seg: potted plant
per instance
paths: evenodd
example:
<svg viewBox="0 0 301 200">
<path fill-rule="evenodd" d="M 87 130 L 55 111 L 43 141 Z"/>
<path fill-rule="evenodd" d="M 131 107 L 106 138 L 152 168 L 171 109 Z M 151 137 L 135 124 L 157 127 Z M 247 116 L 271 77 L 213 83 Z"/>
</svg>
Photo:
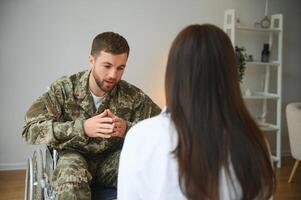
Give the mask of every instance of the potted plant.
<svg viewBox="0 0 301 200">
<path fill-rule="evenodd" d="M 236 60 L 238 67 L 237 65 L 238 69 L 238 77 L 240 82 L 242 82 L 245 72 L 245 67 L 247 58 L 247 54 L 244 52 L 246 51 L 245 47 L 241 47 L 235 46 L 235 50 Z"/>
</svg>

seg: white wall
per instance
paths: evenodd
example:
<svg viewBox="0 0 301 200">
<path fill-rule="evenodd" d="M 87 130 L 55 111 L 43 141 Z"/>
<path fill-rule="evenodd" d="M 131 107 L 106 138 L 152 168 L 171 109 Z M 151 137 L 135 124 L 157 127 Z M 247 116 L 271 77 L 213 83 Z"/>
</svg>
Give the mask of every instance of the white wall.
<svg viewBox="0 0 301 200">
<path fill-rule="evenodd" d="M 23 167 L 26 159 L 32 152 L 33 147 L 24 144 L 21 138 L 24 114 L 33 101 L 43 92 L 50 83 L 62 75 L 66 75 L 88 68 L 87 60 L 92 40 L 96 34 L 106 31 L 115 31 L 127 38 L 131 48 L 130 56 L 124 78 L 144 90 L 159 106 L 164 106 L 164 76 L 166 59 L 170 45 L 175 36 L 184 26 L 194 23 L 211 23 L 222 26 L 224 9 L 235 8 L 240 16 L 250 21 L 261 19 L 264 11 L 264 0 L 167 0 L 163 1 L 157 0 L 148 1 L 136 0 L 121 1 L 86 0 L 0 0 L 0 81 L 1 99 L 0 110 L 2 114 L 0 118 L 0 169 L 10 169 Z M 283 105 L 291 101 L 301 101 L 301 95 L 299 91 L 301 68 L 298 64 L 297 59 L 300 54 L 301 41 L 299 36 L 301 28 L 301 24 L 296 22 L 301 16 L 300 12 L 301 4 L 298 0 L 271 0 L 270 13 L 277 12 L 284 14 L 285 29 L 284 38 Z M 286 124 L 284 120 L 283 130 L 285 139 L 283 152 L 287 152 L 289 148 L 286 138 Z"/>
</svg>

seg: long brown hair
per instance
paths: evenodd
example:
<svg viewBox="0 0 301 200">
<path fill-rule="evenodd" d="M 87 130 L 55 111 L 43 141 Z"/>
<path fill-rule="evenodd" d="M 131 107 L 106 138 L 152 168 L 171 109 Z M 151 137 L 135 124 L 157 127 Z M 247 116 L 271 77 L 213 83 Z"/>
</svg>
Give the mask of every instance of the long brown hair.
<svg viewBox="0 0 301 200">
<path fill-rule="evenodd" d="M 223 199 L 219 195 L 219 180 L 221 169 L 225 170 L 227 176 L 231 181 L 230 165 L 234 166 L 233 170 L 241 188 L 242 198 L 247 200 L 256 198 L 261 199 L 269 199 L 275 190 L 276 182 L 268 148 L 263 134 L 249 114 L 243 101 L 240 90 L 234 50 L 229 38 L 220 28 L 209 24 L 193 25 L 187 27 L 179 33 L 173 42 L 169 54 L 165 79 L 167 109 L 177 130 L 179 142 L 174 152 L 178 160 L 179 168 L 179 178 L 181 189 L 189 200 L 202 199 Z"/>
</svg>

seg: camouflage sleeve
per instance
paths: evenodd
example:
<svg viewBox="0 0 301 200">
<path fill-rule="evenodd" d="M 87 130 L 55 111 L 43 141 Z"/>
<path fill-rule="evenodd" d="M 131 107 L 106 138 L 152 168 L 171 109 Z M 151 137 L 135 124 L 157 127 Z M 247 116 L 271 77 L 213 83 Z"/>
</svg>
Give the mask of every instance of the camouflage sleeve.
<svg viewBox="0 0 301 200">
<path fill-rule="evenodd" d="M 70 144 L 70 142 L 75 140 L 83 142 L 87 142 L 88 138 L 84 135 L 83 126 L 83 119 L 77 119 L 74 121 L 60 122 L 60 118 L 62 114 L 61 106 L 63 97 L 62 92 L 59 92 L 52 86 L 49 91 L 48 91 L 36 100 L 29 109 L 26 114 L 25 119 L 25 124 L 23 128 L 22 136 L 26 143 L 31 144 L 46 144 L 51 146 L 55 148 L 62 148 L 66 145 Z"/>
<path fill-rule="evenodd" d="M 126 133 L 133 125 L 134 125 L 138 122 L 144 119 L 146 119 L 157 115 L 161 112 L 161 108 L 157 105 L 146 95 L 145 94 L 145 98 L 142 98 L 138 100 L 136 105 L 133 111 L 133 113 L 131 121 L 126 121 L 127 125 Z"/>
</svg>

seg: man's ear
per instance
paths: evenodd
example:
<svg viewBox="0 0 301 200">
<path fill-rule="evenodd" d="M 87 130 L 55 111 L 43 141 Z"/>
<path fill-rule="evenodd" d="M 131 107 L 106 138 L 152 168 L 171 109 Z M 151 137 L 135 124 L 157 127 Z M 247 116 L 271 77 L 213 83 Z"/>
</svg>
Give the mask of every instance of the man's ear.
<svg viewBox="0 0 301 200">
<path fill-rule="evenodd" d="M 90 68 L 93 68 L 95 61 L 94 57 L 91 55 L 90 54 L 88 60 Z"/>
</svg>

